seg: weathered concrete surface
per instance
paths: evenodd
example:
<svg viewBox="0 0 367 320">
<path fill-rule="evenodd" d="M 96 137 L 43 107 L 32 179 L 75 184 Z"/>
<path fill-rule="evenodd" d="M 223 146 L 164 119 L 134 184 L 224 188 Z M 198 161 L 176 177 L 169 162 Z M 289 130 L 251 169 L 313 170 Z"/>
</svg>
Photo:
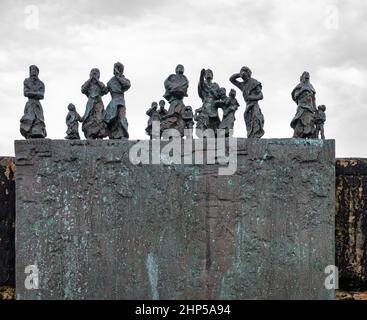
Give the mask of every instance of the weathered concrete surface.
<svg viewBox="0 0 367 320">
<path fill-rule="evenodd" d="M 342 289 L 346 290 L 351 289 L 355 290 L 362 289 L 367 290 L 367 159 L 338 159 L 336 165 L 337 178 L 336 183 L 336 260 L 339 271 L 340 280 L 339 284 Z"/>
<path fill-rule="evenodd" d="M 13 158 L 0 158 L 0 286 L 15 286 L 15 166 Z"/>
<path fill-rule="evenodd" d="M 17 187 L 17 299 L 297 299 L 320 299 L 333 298 L 334 292 L 324 289 L 324 267 L 334 264 L 335 174 L 334 141 L 283 139 L 266 140 L 238 139 L 238 170 L 233 176 L 218 176 L 218 165 L 134 165 L 129 162 L 129 149 L 136 141 L 58 141 L 44 140 L 16 141 Z M 40 290 L 28 290 L 24 289 L 25 265 L 37 264 L 40 274 Z"/>
</svg>

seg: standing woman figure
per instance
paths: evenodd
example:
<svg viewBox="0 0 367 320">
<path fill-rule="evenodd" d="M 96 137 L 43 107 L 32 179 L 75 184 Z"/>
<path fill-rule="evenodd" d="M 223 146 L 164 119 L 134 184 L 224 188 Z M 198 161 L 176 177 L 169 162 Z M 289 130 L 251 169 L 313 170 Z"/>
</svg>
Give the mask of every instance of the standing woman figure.
<svg viewBox="0 0 367 320">
<path fill-rule="evenodd" d="M 264 134 L 264 117 L 262 113 L 258 102 L 263 99 L 262 86 L 260 82 L 253 78 L 251 70 L 247 67 L 242 67 L 239 73 L 232 75 L 230 78 L 231 83 L 238 87 L 242 91 L 244 99 L 246 103 L 246 109 L 244 114 L 245 124 L 246 122 L 247 136 L 249 138 L 261 138 Z M 238 81 L 239 77 L 243 81 Z"/>
<path fill-rule="evenodd" d="M 316 106 L 316 100 L 315 98 L 316 92 L 314 88 L 310 82 L 310 75 L 308 72 L 304 72 L 300 78 L 300 82 L 295 88 L 292 92 L 292 97 L 293 101 L 297 103 L 297 111 L 295 116 L 291 122 L 291 126 L 294 130 L 293 138 L 315 138 L 316 130 L 315 118 Z"/>
<path fill-rule="evenodd" d="M 99 81 L 100 75 L 100 71 L 96 68 L 91 70 L 89 80 L 85 82 L 81 89 L 82 93 L 88 97 L 88 100 L 85 113 L 82 119 L 83 120 L 82 129 L 87 140 L 88 139 L 103 139 L 106 135 L 106 125 L 104 121 L 104 112 L 105 114 L 104 105 L 102 100 L 102 96 L 108 94 L 108 89 L 103 83 Z"/>
</svg>

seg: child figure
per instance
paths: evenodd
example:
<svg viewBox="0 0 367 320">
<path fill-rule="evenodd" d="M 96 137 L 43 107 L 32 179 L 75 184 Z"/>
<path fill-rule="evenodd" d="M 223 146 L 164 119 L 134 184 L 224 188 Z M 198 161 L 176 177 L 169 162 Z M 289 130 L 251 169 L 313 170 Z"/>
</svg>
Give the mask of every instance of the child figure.
<svg viewBox="0 0 367 320">
<path fill-rule="evenodd" d="M 168 111 L 165 108 L 165 102 L 164 100 L 160 100 L 159 103 L 159 108 L 160 106 L 159 111 L 160 117 L 162 118 L 167 115 Z"/>
<path fill-rule="evenodd" d="M 152 129 L 153 131 L 153 122 L 157 121 L 160 122 L 161 118 L 160 114 L 158 110 L 158 106 L 157 102 L 153 102 L 151 105 L 151 106 L 146 113 L 147 116 L 149 116 L 148 124 L 146 130 L 145 130 L 148 136 L 149 134 L 151 141 L 153 138 L 153 134 Z"/>
<path fill-rule="evenodd" d="M 80 140 L 79 129 L 79 122 L 83 122 L 81 117 L 76 110 L 75 106 L 71 103 L 67 106 L 69 111 L 66 118 L 66 123 L 68 128 L 66 134 L 67 132 L 67 137 L 66 135 L 65 139 L 74 140 Z"/>
<path fill-rule="evenodd" d="M 316 126 L 316 138 L 319 138 L 319 134 L 321 133 L 321 139 L 325 140 L 324 131 L 324 124 L 326 121 L 326 116 L 325 112 L 326 110 L 326 106 L 324 105 L 320 105 L 317 110 L 316 113 L 316 120 L 315 118 Z"/>
<path fill-rule="evenodd" d="M 186 106 L 183 112 L 183 113 L 182 117 L 185 122 L 185 129 L 188 129 L 188 135 L 185 137 L 191 139 L 193 136 L 193 128 L 194 124 L 193 117 L 194 119 L 193 111 L 191 106 Z"/>
<path fill-rule="evenodd" d="M 235 118 L 235 113 L 237 110 L 239 106 L 239 104 L 236 98 L 236 92 L 234 89 L 230 89 L 229 97 L 225 97 L 224 99 L 223 106 L 223 117 L 222 121 L 219 126 L 219 129 L 224 129 L 225 131 L 225 135 L 226 137 L 231 136 L 232 131 L 234 126 Z"/>
<path fill-rule="evenodd" d="M 209 117 L 204 107 L 202 107 L 200 108 L 195 110 L 195 114 L 194 119 L 197 123 L 196 124 L 196 135 L 200 138 L 204 137 L 203 136 L 203 132 L 208 128 L 209 122 Z"/>
</svg>

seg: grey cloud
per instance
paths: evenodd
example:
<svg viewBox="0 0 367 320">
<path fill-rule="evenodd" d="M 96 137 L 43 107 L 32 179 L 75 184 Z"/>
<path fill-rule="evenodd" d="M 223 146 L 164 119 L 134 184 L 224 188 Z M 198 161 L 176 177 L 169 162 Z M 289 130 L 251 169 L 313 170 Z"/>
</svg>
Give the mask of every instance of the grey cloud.
<svg viewBox="0 0 367 320">
<path fill-rule="evenodd" d="M 67 0 L 57 1 L 35 0 L 30 1 L 6 0 L 1 2 L 0 49 L 0 75 L 8 80 L 0 82 L 0 93 L 3 98 L 6 124 L 0 128 L 0 154 L 12 153 L 12 138 L 20 138 L 18 125 L 25 102 L 22 92 L 22 83 L 30 63 L 40 64 L 42 80 L 46 83 L 45 115 L 51 139 L 64 137 L 65 126 L 63 120 L 67 103 L 73 101 L 80 112 L 84 111 L 85 99 L 80 92 L 80 86 L 88 75 L 89 68 L 96 66 L 101 68 L 103 81 L 107 81 L 114 61 L 122 59 L 125 64 L 127 76 L 131 78 L 133 86 L 127 95 L 127 110 L 132 138 L 145 138 L 144 129 L 146 125 L 145 112 L 151 101 L 160 99 L 163 93 L 163 80 L 179 61 L 185 64 L 190 83 L 189 96 L 186 102 L 196 108 L 200 106 L 200 100 L 197 96 L 196 88 L 200 67 L 211 67 L 219 84 L 229 89 L 231 85 L 228 80 L 230 74 L 239 70 L 242 65 L 249 65 L 258 79 L 263 83 L 265 99 L 260 103 L 266 118 L 266 137 L 290 137 L 292 133 L 289 123 L 297 108 L 290 97 L 290 93 L 304 70 L 311 71 L 312 81 L 316 88 L 318 101 L 327 105 L 328 122 L 326 126 L 326 135 L 337 139 L 338 154 L 344 156 L 367 155 L 362 142 L 367 136 L 364 130 L 364 121 L 367 117 L 367 112 L 363 102 L 367 100 L 367 91 L 353 83 L 326 76 L 324 70 L 328 68 L 342 73 L 352 67 L 363 72 L 367 69 L 365 38 L 366 28 L 365 14 L 367 5 L 364 0 L 345 2 L 329 0 L 281 0 L 269 1 L 225 0 L 105 1 Z M 24 7 L 31 3 L 40 7 L 40 30 L 26 30 L 24 26 Z M 340 23 L 336 30 L 329 30 L 324 26 L 325 18 L 324 8 L 331 4 L 338 8 Z M 246 136 L 243 118 L 244 104 L 242 97 L 238 94 L 241 107 L 236 117 L 235 136 Z"/>
</svg>

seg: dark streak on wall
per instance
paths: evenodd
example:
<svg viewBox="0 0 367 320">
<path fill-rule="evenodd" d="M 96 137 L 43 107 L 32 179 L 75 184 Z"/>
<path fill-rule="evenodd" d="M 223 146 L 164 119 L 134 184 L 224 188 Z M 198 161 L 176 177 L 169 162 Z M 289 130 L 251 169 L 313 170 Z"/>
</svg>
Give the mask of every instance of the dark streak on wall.
<svg viewBox="0 0 367 320">
<path fill-rule="evenodd" d="M 0 286 L 15 286 L 15 166 L 13 158 L 6 158 L 0 157 Z"/>
<path fill-rule="evenodd" d="M 367 159 L 338 159 L 336 165 L 336 262 L 340 272 L 339 288 L 346 290 L 363 290 L 367 289 L 367 222 Z"/>
</svg>

